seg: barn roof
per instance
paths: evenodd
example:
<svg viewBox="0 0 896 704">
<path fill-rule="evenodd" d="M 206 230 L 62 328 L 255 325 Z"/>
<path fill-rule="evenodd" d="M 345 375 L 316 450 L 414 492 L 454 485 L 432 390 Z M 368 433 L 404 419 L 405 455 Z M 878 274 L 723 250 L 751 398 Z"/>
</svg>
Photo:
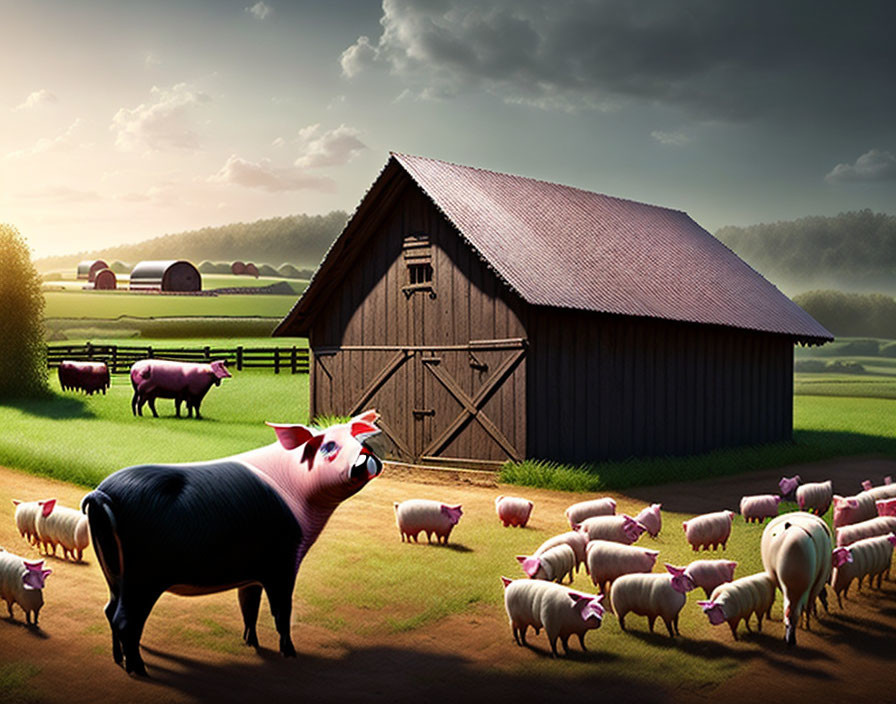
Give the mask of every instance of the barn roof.
<svg viewBox="0 0 896 704">
<path fill-rule="evenodd" d="M 343 240 L 351 239 L 356 223 L 373 205 L 396 166 L 413 180 L 501 280 L 529 304 L 718 325 L 790 335 L 803 342 L 818 343 L 834 339 L 831 333 L 683 212 L 542 181 L 453 164 L 434 159 L 391 153 L 392 157 L 331 249 L 302 297 L 274 332 L 281 334 L 294 323 L 307 330 L 309 306 L 321 281 L 346 251 Z"/>
<path fill-rule="evenodd" d="M 184 260 L 145 260 L 137 263 L 131 271 L 130 278 L 132 280 L 136 278 L 161 279 L 165 272 L 172 266 L 176 264 L 184 264 L 193 267 L 191 263 Z"/>
</svg>

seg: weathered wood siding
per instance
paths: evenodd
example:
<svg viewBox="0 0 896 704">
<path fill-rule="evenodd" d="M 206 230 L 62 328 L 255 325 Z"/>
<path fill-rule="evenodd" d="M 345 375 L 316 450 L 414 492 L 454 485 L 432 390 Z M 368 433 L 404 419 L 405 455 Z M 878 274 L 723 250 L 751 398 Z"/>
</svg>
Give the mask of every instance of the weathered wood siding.
<svg viewBox="0 0 896 704">
<path fill-rule="evenodd" d="M 790 440 L 792 436 L 792 340 L 785 336 L 756 333 L 728 328 L 580 312 L 534 309 L 530 312 L 529 405 L 527 456 L 570 462 L 579 462 L 640 456 L 687 455 L 724 447 Z"/>
<path fill-rule="evenodd" d="M 466 346 L 469 342 L 525 338 L 521 301 L 502 284 L 415 185 L 405 183 L 388 211 L 367 225 L 373 232 L 359 232 L 356 238 L 365 249 L 316 315 L 309 341 L 313 353 L 311 415 L 351 413 L 359 399 L 380 411 L 391 435 L 405 445 L 396 455 L 417 461 L 464 410 L 464 397 L 471 402 L 514 350 L 498 349 L 485 345 L 475 350 L 446 348 Z M 522 455 L 526 446 L 526 360 L 523 355 L 478 409 Z M 479 421 L 471 418 L 437 453 L 440 457 L 503 461 L 509 455 Z M 404 291 L 410 280 L 403 252 L 404 237 L 413 233 L 428 234 L 433 271 L 432 290 Z M 389 367 L 393 371 L 369 399 L 364 400 L 371 383 Z"/>
</svg>

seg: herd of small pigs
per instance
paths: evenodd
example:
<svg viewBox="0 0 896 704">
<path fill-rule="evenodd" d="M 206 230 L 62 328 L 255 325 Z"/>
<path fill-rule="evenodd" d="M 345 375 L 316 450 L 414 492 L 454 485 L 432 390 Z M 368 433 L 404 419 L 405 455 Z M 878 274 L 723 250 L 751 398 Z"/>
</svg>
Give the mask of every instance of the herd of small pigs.
<svg viewBox="0 0 896 704">
<path fill-rule="evenodd" d="M 258 646 L 256 627 L 262 591 L 266 592 L 284 656 L 296 656 L 289 629 L 298 566 L 338 505 L 380 474 L 384 466 L 366 442 L 378 433 L 378 414 L 372 410 L 322 430 L 295 424 L 268 424 L 276 433 L 276 443 L 207 463 L 129 466 L 110 475 L 83 498 L 79 511 L 57 505 L 55 500 L 15 501 L 15 521 L 20 534 L 43 553 L 78 561 L 91 541 L 111 595 L 104 612 L 111 628 L 113 660 L 131 674 L 146 675 L 139 644 L 144 624 L 161 594 L 202 595 L 237 588 L 246 644 Z M 646 617 L 651 633 L 659 617 L 672 637 L 679 635 L 678 622 L 689 592 L 700 587 L 708 598 L 696 602 L 713 625 L 728 623 L 735 641 L 740 620 L 750 629 L 750 618 L 755 614 L 759 631 L 779 588 L 783 595 L 784 638 L 794 646 L 797 626 L 817 615 L 817 600 L 828 609 L 826 584 L 832 587 L 840 605 L 853 580 L 880 583 L 889 572 L 896 535 L 896 487 L 888 476 L 880 487 L 864 482 L 862 492 L 850 497 L 833 496 L 831 482 L 803 483 L 795 477 L 781 479 L 778 494 L 742 497 L 739 511 L 746 521 L 769 521 L 761 536 L 762 572 L 734 579 L 737 563 L 727 559 L 698 559 L 683 567 L 665 563 L 665 571 L 653 572 L 660 552 L 634 545 L 646 533 L 656 538 L 662 528 L 661 504 L 648 505 L 638 515 L 616 514 L 616 502 L 608 496 L 574 504 L 565 510 L 570 531 L 549 538 L 531 554 L 517 557 L 526 579 L 503 578 L 505 607 L 515 642 L 525 646 L 528 628 L 544 629 L 555 657 L 558 639 L 568 655 L 570 636 L 577 635 L 583 650 L 587 631 L 599 628 L 607 610 L 615 614 L 623 631 L 628 613 Z M 182 365 L 203 368 L 206 387 L 190 386 L 190 368 L 174 374 L 173 363 L 152 362 L 131 371 L 135 410 L 158 396 L 186 402 L 197 414 L 204 391 L 228 374 L 213 365 Z M 26 623 L 36 627 L 49 568 L 0 548 L 0 594 L 13 618 L 13 604 L 24 610 Z M 421 533 L 443 545 L 463 515 L 462 506 L 419 498 L 393 504 L 401 541 L 416 541 Z M 683 521 L 684 538 L 694 551 L 727 548 L 735 513 L 723 509 Z M 497 496 L 495 510 L 503 527 L 526 527 L 534 502 L 521 497 Z M 587 593 L 564 586 L 583 565 L 598 593 Z M 795 500 L 801 510 L 778 515 L 780 499 Z M 833 503 L 834 536 L 821 518 Z M 220 560 L 220 545 L 228 545 L 229 560 Z M 171 391 L 179 378 L 181 391 Z"/>
</svg>

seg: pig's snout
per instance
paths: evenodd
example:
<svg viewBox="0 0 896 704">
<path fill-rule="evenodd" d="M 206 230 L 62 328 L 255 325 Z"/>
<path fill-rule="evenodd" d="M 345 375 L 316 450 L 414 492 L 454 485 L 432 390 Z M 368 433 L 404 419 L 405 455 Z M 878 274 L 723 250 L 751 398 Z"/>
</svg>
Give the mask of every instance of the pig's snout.
<svg viewBox="0 0 896 704">
<path fill-rule="evenodd" d="M 351 470 L 351 478 L 354 480 L 369 480 L 379 475 L 383 468 L 382 462 L 374 455 L 363 449 Z"/>
</svg>

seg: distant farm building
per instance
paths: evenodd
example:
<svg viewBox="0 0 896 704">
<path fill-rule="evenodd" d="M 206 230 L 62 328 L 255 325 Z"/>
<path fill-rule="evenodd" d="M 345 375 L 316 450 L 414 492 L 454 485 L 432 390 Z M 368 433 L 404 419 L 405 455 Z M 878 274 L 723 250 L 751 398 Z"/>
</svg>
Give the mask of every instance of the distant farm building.
<svg viewBox="0 0 896 704">
<path fill-rule="evenodd" d="M 130 275 L 130 290 L 159 290 L 165 292 L 195 292 L 201 290 L 201 275 L 195 266 L 188 261 L 180 260 L 168 261 L 141 261 L 133 269 Z"/>
<path fill-rule="evenodd" d="M 246 272 L 246 264 L 241 261 L 234 261 L 231 266 L 231 273 L 235 275 L 244 275 Z"/>
<path fill-rule="evenodd" d="M 248 276 L 252 276 L 258 279 L 259 273 L 258 269 L 255 264 L 250 262 L 245 265 L 245 269 L 244 274 Z"/>
<path fill-rule="evenodd" d="M 79 263 L 77 267 L 77 279 L 85 279 L 90 283 L 94 282 L 96 273 L 104 269 L 108 268 L 108 264 L 102 260 L 86 260 Z"/>
<path fill-rule="evenodd" d="M 310 416 L 351 414 L 376 407 L 393 458 L 416 462 L 479 466 L 526 458 L 581 462 L 641 456 L 687 455 L 725 447 L 792 440 L 793 418 L 793 344 L 821 344 L 834 338 L 826 329 L 684 213 L 560 185 L 393 153 L 294 307 L 273 333 L 279 336 L 307 336 L 312 354 Z"/>
<path fill-rule="evenodd" d="M 117 278 L 115 274 L 110 268 L 100 270 L 96 273 L 94 281 L 94 288 L 101 290 L 115 290 L 117 287 Z"/>
</svg>

